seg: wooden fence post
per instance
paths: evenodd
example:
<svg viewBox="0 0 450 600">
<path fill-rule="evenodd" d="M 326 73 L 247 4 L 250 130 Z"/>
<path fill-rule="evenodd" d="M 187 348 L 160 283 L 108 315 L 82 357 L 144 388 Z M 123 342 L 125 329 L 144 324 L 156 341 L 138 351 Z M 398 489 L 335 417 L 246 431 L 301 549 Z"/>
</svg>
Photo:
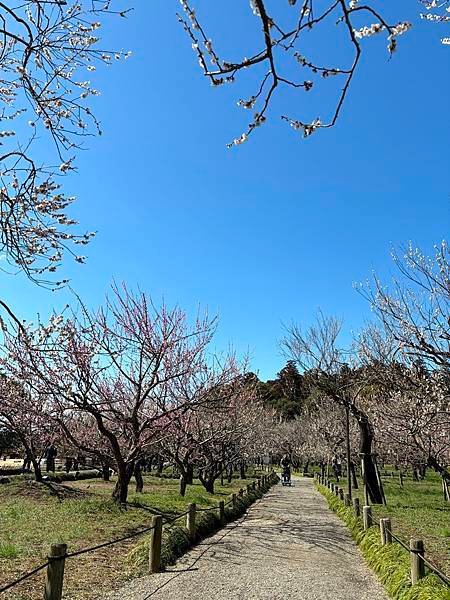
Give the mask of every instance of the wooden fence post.
<svg viewBox="0 0 450 600">
<path fill-rule="evenodd" d="M 254 482 L 251 484 L 252 489 L 255 491 L 256 489 L 256 481 L 252 481 Z"/>
<path fill-rule="evenodd" d="M 49 560 L 49 564 L 47 568 L 44 595 L 44 600 L 61 600 L 62 596 L 64 574 L 65 558 L 67 550 L 67 544 L 52 544 L 50 549 Z"/>
<path fill-rule="evenodd" d="M 411 539 L 410 542 L 411 564 L 411 582 L 414 586 L 419 580 L 425 576 L 425 564 L 422 558 L 424 554 L 424 545 L 423 540 Z"/>
<path fill-rule="evenodd" d="M 242 498 L 244 494 L 244 492 L 243 488 L 240 488 L 239 492 L 239 496 Z"/>
<path fill-rule="evenodd" d="M 161 563 L 161 553 L 162 531 L 162 515 L 156 515 L 152 517 L 152 526 L 153 528 L 151 532 L 149 551 L 149 573 L 157 573 L 160 571 Z"/>
<path fill-rule="evenodd" d="M 342 488 L 339 488 L 338 492 L 339 496 L 339 498 L 343 503 L 344 499 L 344 492 Z"/>
<path fill-rule="evenodd" d="M 188 506 L 188 512 L 186 516 L 186 528 L 188 532 L 190 539 L 194 540 L 196 532 L 196 504 L 191 502 Z"/>
<path fill-rule="evenodd" d="M 232 507 L 235 508 L 236 508 L 237 502 L 237 498 L 235 493 L 234 492 L 231 496 L 232 503 Z"/>
<path fill-rule="evenodd" d="M 225 510 L 224 501 L 222 500 L 218 502 L 219 514 L 219 518 L 221 525 L 224 525 L 226 523 L 225 516 Z"/>
<path fill-rule="evenodd" d="M 353 498 L 353 504 L 354 512 L 356 517 L 360 517 L 360 501 L 358 497 L 354 497 L 356 498 Z"/>
<path fill-rule="evenodd" d="M 336 485 L 335 484 L 334 490 L 335 496 L 338 497 L 339 495 L 339 487 Z"/>
<path fill-rule="evenodd" d="M 391 519 L 389 518 L 385 518 L 383 519 L 384 525 L 384 544 L 391 544 L 392 542 L 392 530 Z"/>
<path fill-rule="evenodd" d="M 344 500 L 345 505 L 346 507 L 350 507 L 351 505 L 351 498 L 349 493 L 345 493 Z"/>
<path fill-rule="evenodd" d="M 384 545 L 386 544 L 385 525 L 385 521 L 384 518 L 381 518 L 379 524 L 380 532 L 380 536 L 381 544 Z"/>
<path fill-rule="evenodd" d="M 247 486 L 247 494 L 248 496 L 251 492 L 251 486 L 249 483 Z"/>
<path fill-rule="evenodd" d="M 363 508 L 363 522 L 364 530 L 368 530 L 372 525 L 372 511 L 371 506 L 367 505 L 366 504 Z"/>
</svg>

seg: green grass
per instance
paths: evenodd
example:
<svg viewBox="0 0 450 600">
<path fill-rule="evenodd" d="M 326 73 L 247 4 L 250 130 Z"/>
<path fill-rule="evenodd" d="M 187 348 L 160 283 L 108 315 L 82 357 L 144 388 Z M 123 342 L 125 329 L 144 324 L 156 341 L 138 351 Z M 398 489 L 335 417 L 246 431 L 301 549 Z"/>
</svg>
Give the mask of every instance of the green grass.
<svg viewBox="0 0 450 600">
<path fill-rule="evenodd" d="M 19 555 L 19 550 L 17 546 L 10 542 L 1 542 L 0 545 L 0 559 L 13 559 L 18 557 Z"/>
<path fill-rule="evenodd" d="M 230 494 L 247 485 L 251 480 L 233 479 L 232 484 L 216 485 L 215 495 L 209 495 L 196 480 L 194 486 L 188 486 L 185 498 L 178 495 L 178 481 L 174 479 L 146 476 L 143 494 L 137 494 L 131 491 L 128 502 L 143 505 L 148 509 L 130 507 L 125 511 L 113 503 L 111 497 L 114 481 L 108 483 L 98 479 L 80 481 L 67 483 L 69 491 L 62 500 L 51 494 L 47 487 L 33 485 L 21 478 L 16 478 L 9 484 L 0 486 L 0 585 L 8 582 L 45 561 L 51 544 L 62 542 L 67 543 L 69 552 L 114 539 L 150 525 L 152 514 L 163 514 L 168 517 L 185 512 L 187 505 L 194 502 L 201 508 L 216 506 L 219 500 L 228 500 Z M 66 566 L 65 589 L 69 590 L 71 600 L 92 599 L 92 585 L 105 580 L 112 586 L 117 582 L 135 575 L 138 569 L 127 557 L 140 538 L 96 552 L 94 555 L 84 555 L 70 561 Z M 42 597 L 42 573 L 13 589 L 8 597 L 15 600 L 24 597 L 30 600 Z"/>
<path fill-rule="evenodd" d="M 372 508 L 374 517 L 377 521 L 383 517 L 391 517 L 393 532 L 402 539 L 408 542 L 411 537 L 423 539 L 428 558 L 446 573 L 450 574 L 450 538 L 449 534 L 450 514 L 450 503 L 443 500 L 440 476 L 432 472 L 428 472 L 424 481 L 414 482 L 411 477 L 404 478 L 404 487 L 401 487 L 397 477 L 382 477 L 383 485 L 387 501 L 387 506 L 374 505 Z M 361 482 L 360 490 L 353 490 L 353 496 L 359 497 L 362 505 L 364 496 Z M 341 478 L 338 485 L 346 491 L 346 478 Z M 330 480 L 336 483 L 335 478 Z"/>
<path fill-rule="evenodd" d="M 396 600 L 450 600 L 450 589 L 436 576 L 430 573 L 415 586 L 411 586 L 410 579 L 410 556 L 398 543 L 382 546 L 380 539 L 380 533 L 376 526 L 364 531 L 361 519 L 354 516 L 353 508 L 346 508 L 341 501 L 326 488 L 318 485 L 320 491 L 325 497 L 329 505 L 348 526 L 352 535 L 358 544 L 367 563 L 375 572 L 391 597 Z"/>
</svg>

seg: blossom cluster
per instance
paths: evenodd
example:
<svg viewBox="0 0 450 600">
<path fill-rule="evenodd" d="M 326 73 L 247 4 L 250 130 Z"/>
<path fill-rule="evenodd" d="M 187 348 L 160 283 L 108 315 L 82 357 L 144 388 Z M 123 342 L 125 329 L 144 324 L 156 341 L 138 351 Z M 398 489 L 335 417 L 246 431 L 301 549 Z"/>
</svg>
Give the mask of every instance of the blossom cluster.
<svg viewBox="0 0 450 600">
<path fill-rule="evenodd" d="M 67 227 L 76 223 L 65 214 L 67 207 L 75 200 L 60 193 L 56 178 L 72 170 L 76 152 L 85 136 L 101 132 L 100 125 L 86 102 L 90 97 L 99 96 L 100 92 L 86 78 L 83 72 L 95 73 L 97 63 L 109 65 L 113 59 L 119 60 L 130 56 L 130 52 L 120 51 L 112 52 L 99 48 L 101 24 L 97 17 L 110 13 L 109 3 L 96 0 L 70 0 L 55 7 L 54 3 L 27 1 L 8 12 L 2 11 L 4 33 L 0 59 L 2 79 L 0 86 L 0 100 L 4 105 L 0 120 L 17 119 L 27 113 L 26 121 L 31 129 L 27 139 L 22 127 L 16 128 L 18 135 L 8 128 L 0 132 L 1 144 L 10 146 L 4 149 L 1 179 L 0 212 L 2 235 L 1 250 L 5 252 L 9 262 L 23 269 L 31 277 L 37 276 L 41 281 L 45 272 L 54 272 L 63 260 L 64 251 L 69 251 L 78 263 L 85 257 L 78 257 L 70 248 L 72 243 L 87 244 L 93 234 L 77 235 L 70 233 Z M 56 163 L 61 166 L 43 165 L 35 156 L 36 140 L 43 136 L 48 134 L 55 145 Z"/>
</svg>

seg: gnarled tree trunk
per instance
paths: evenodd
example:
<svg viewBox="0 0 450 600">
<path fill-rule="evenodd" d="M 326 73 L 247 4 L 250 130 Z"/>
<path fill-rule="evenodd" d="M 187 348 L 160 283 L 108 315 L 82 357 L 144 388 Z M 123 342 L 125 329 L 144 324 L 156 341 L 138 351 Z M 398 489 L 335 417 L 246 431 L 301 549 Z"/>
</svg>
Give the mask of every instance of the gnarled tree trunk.
<svg viewBox="0 0 450 600">
<path fill-rule="evenodd" d="M 136 483 L 136 493 L 142 493 L 143 491 L 143 486 L 144 484 L 142 474 L 142 467 L 140 461 L 136 461 L 136 463 L 134 467 L 134 475 Z"/>
<path fill-rule="evenodd" d="M 373 430 L 367 415 L 358 410 L 357 420 L 360 432 L 360 451 L 362 471 L 364 475 L 364 481 L 370 501 L 374 504 L 383 504 L 383 494 L 379 484 L 376 468 L 372 453 L 373 437 Z"/>
<path fill-rule="evenodd" d="M 133 474 L 134 468 L 134 462 L 129 463 L 121 462 L 118 466 L 118 476 L 114 490 L 112 496 L 115 502 L 119 504 L 126 504 L 127 500 L 129 483 Z"/>
</svg>

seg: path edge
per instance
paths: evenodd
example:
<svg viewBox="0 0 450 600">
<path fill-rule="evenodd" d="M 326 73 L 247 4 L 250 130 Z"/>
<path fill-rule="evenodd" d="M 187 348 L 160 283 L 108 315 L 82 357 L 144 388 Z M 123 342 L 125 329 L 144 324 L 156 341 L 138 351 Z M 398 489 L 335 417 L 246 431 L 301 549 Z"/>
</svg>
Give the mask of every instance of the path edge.
<svg viewBox="0 0 450 600">
<path fill-rule="evenodd" d="M 315 488 L 326 500 L 329 508 L 345 523 L 357 545 L 365 561 L 380 581 L 388 594 L 394 600 L 450 600 L 450 591 L 434 574 L 429 574 L 413 586 L 410 581 L 410 556 L 397 544 L 382 545 L 379 528 L 375 525 L 364 531 L 363 521 L 360 516 L 356 516 L 352 507 L 347 507 L 341 499 L 315 479 Z"/>
</svg>

